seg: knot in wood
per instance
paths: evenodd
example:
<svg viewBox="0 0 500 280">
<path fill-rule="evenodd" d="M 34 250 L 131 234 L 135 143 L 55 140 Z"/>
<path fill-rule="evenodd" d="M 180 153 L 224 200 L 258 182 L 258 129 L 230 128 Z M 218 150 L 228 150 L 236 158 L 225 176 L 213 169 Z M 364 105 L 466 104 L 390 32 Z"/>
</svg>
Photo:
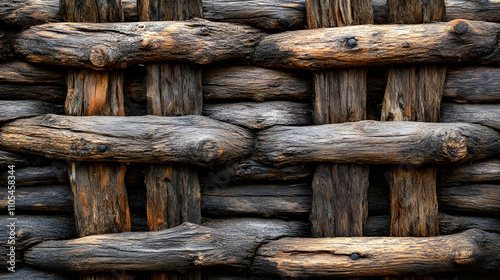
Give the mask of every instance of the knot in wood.
<svg viewBox="0 0 500 280">
<path fill-rule="evenodd" d="M 453 162 L 457 162 L 463 159 L 467 156 L 467 143 L 466 139 L 462 134 L 460 130 L 453 130 L 452 132 L 446 133 L 445 138 L 443 142 L 443 150 L 444 156 Z"/>
<path fill-rule="evenodd" d="M 208 28 L 206 27 L 201 27 L 198 33 L 201 36 L 208 36 L 209 34 L 210 33 Z"/>
<path fill-rule="evenodd" d="M 196 154 L 195 156 L 197 160 L 198 160 L 202 163 L 209 164 L 215 161 L 219 158 L 220 154 L 221 150 L 220 152 L 219 146 L 217 142 L 212 140 L 203 140 L 197 143 Z"/>
<path fill-rule="evenodd" d="M 98 67 L 103 67 L 108 66 L 114 63 L 114 59 L 112 55 L 111 50 L 105 47 L 99 46 L 95 46 L 91 51 L 89 57 L 90 62 L 95 66 Z"/>
<path fill-rule="evenodd" d="M 468 24 L 464 21 L 459 21 L 459 22 L 453 25 L 454 32 L 459 35 L 463 35 L 466 34 L 469 28 Z"/>
</svg>

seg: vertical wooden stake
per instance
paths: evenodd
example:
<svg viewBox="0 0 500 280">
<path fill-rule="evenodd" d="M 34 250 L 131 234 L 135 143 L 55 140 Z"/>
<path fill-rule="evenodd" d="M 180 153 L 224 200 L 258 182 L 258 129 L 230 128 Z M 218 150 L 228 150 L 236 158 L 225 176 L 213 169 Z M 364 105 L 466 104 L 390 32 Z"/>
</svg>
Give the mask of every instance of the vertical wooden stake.
<svg viewBox="0 0 500 280">
<path fill-rule="evenodd" d="M 149 230 L 160 230 L 177 226 L 185 222 L 201 223 L 201 202 L 200 187 L 197 170 L 193 167 L 180 165 L 151 165 L 146 172 L 145 182 L 147 189 L 147 215 Z M 166 116 L 201 115 L 203 104 L 201 70 L 201 66 L 182 63 L 165 63 L 147 65 L 147 90 L 148 112 L 154 115 Z M 187 20 L 191 18 L 203 16 L 202 0 L 138 0 L 138 12 L 141 21 L 174 20 Z M 201 279 L 201 270 L 194 270 L 185 274 L 160 272 L 151 274 L 151 279 Z"/>
<path fill-rule="evenodd" d="M 127 193 L 124 180 L 126 168 L 125 164 L 111 164 L 77 163 L 73 162 L 69 171 L 70 181 L 73 193 L 77 234 L 81 236 L 122 232 L 131 230 L 131 224 Z M 114 71 L 97 71 L 85 69 L 72 69 L 67 71 L 66 77 L 68 92 L 65 106 L 67 114 L 78 116 L 98 115 L 111 116 L 124 116 L 123 91 L 123 74 L 122 70 Z M 120 0 L 95 1 L 91 0 L 60 0 L 61 13 L 65 22 L 110 22 L 123 21 L 123 9 Z M 125 277 L 110 274 L 82 275 L 80 279 L 121 279 Z M 107 149 L 105 143 L 95 148 L 104 154 Z"/>
<path fill-rule="evenodd" d="M 347 164 L 318 164 L 312 182 L 313 194 L 312 208 L 310 217 L 313 237 L 362 236 L 365 227 L 367 216 L 367 194 L 369 169 L 367 165 Z M 339 69 L 314 72 L 314 124 L 326 124 L 364 120 L 366 116 L 367 68 L 353 68 L 351 69 Z M 310 28 L 337 27 L 351 25 L 373 23 L 372 0 L 349 1 L 335 0 L 307 0 L 306 4 L 308 25 Z M 353 38 L 345 41 L 349 47 L 356 48 L 357 41 Z"/>
<path fill-rule="evenodd" d="M 391 200 L 390 236 L 434 236 L 439 234 L 438 221 L 438 209 L 436 189 L 436 167 L 432 166 L 392 166 L 389 171 Z M 419 65 L 415 66 L 392 68 L 388 69 L 388 76 L 382 111 L 382 120 L 389 121 L 425 121 L 434 122 L 438 121 L 441 100 L 446 72 L 446 66 L 438 65 Z M 387 6 L 391 22 L 400 24 L 425 23 L 445 20 L 445 5 L 444 0 L 387 0 Z M 418 277 L 413 275 L 405 277 L 390 277 L 390 279 L 436 279 L 432 276 Z"/>
</svg>

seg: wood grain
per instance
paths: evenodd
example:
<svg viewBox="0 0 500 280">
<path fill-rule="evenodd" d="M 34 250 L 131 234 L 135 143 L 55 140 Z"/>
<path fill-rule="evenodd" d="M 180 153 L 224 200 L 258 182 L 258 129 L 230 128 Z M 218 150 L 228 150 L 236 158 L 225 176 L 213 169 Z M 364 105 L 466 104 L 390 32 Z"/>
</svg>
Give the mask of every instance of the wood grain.
<svg viewBox="0 0 500 280">
<path fill-rule="evenodd" d="M 253 138 L 248 131 L 233 125 L 224 123 L 200 116 L 168 117 L 151 116 L 135 117 L 114 117 L 98 116 L 82 117 L 51 115 L 46 115 L 38 117 L 14 121 L 4 126 L 0 137 L 2 145 L 13 150 L 42 154 L 48 157 L 73 160 L 164 163 L 173 162 L 197 164 L 202 165 L 223 163 L 227 161 L 244 157 L 251 152 L 253 144 Z M 104 146 L 99 150 L 100 144 Z"/>
<path fill-rule="evenodd" d="M 200 19 L 194 19 L 189 21 L 178 22 L 172 21 L 129 23 L 56 23 L 34 26 L 27 30 L 20 33 L 15 42 L 15 48 L 31 62 L 98 69 L 124 68 L 129 65 L 149 62 L 172 61 L 179 61 L 200 64 L 205 64 L 228 59 L 249 57 L 254 52 L 254 47 L 263 35 L 259 30 L 250 27 L 226 23 L 218 23 Z M 38 48 L 31 48 L 33 44 L 37 44 Z M 92 36 L 93 40 L 88 40 L 88 36 Z"/>
<path fill-rule="evenodd" d="M 53 104 L 45 102 L 34 100 L 30 100 L 8 101 L 0 100 L 0 123 L 3 123 L 23 118 L 27 118 L 42 115 L 49 113 L 61 113 L 63 110 L 62 106 L 57 106 Z"/>
<path fill-rule="evenodd" d="M 218 230 L 186 223 L 181 226 L 156 232 L 132 233 L 120 233 L 112 235 L 90 236 L 68 241 L 47 241 L 33 247 L 26 252 L 25 259 L 27 264 L 37 267 L 70 271 L 91 272 L 114 270 L 166 270 L 173 269 L 182 270 L 200 266 L 209 267 L 224 266 L 238 269 L 249 265 L 253 258 L 251 269 L 255 272 L 279 274 L 285 276 L 361 276 L 390 274 L 395 275 L 424 272 L 428 273 L 468 271 L 494 271 L 499 269 L 500 261 L 497 253 L 500 235 L 479 230 L 470 230 L 460 234 L 444 236 L 419 238 L 409 237 L 343 237 L 318 239 L 310 238 L 282 238 L 272 242 L 260 234 L 249 234 L 235 229 L 231 231 Z M 356 262 L 349 257 L 355 252 L 361 257 Z M 258 248 L 259 243 L 270 241 Z M 448 247 L 455 247 L 456 251 L 450 251 Z M 404 257 L 403 261 L 396 256 Z"/>
<path fill-rule="evenodd" d="M 258 133 L 257 138 L 257 151 L 256 158 L 261 161 L 279 165 L 302 162 L 330 162 L 345 163 L 352 162 L 372 164 L 404 164 L 411 163 L 417 165 L 425 163 L 457 163 L 485 157 L 497 154 L 500 143 L 498 139 L 499 133 L 489 128 L 471 124 L 459 123 L 384 122 L 364 121 L 353 123 L 348 123 L 301 127 L 287 127 L 277 126 Z"/>
<path fill-rule="evenodd" d="M 321 277 L 371 276 L 433 273 L 457 271 L 492 271 L 498 269 L 498 254 L 492 253 L 498 250 L 499 235 L 478 230 L 470 230 L 463 233 L 445 236 L 416 238 L 412 237 L 344 237 L 317 239 L 291 238 L 284 238 L 277 241 L 270 242 L 260 247 L 252 265 L 252 270 L 277 275 L 293 277 Z M 360 257 L 357 261 L 350 259 L 354 252 Z M 450 246 L 457 249 L 450 251 Z"/>
<path fill-rule="evenodd" d="M 496 129 L 500 129 L 500 104 L 466 104 L 444 103 L 441 108 L 441 114 L 440 121 L 445 122 L 465 122 L 479 124 Z"/>
<path fill-rule="evenodd" d="M 480 67 L 473 67 L 462 67 L 454 69 L 449 69 L 447 75 L 445 82 L 443 95 L 446 99 L 461 103 L 464 102 L 496 103 L 500 102 L 500 82 L 498 78 L 500 75 L 500 68 L 496 67 L 490 67 L 486 66 Z"/>
<path fill-rule="evenodd" d="M 442 23 L 402 25 L 366 25 L 284 32 L 264 37 L 256 47 L 255 56 L 255 62 L 266 67 L 277 67 L 299 69 L 317 70 L 336 67 L 379 66 L 418 63 L 461 62 L 489 55 L 497 44 L 498 24 L 492 23 L 462 20 L 455 20 L 450 22 Z M 356 39 L 356 46 L 350 48 L 347 44 L 348 39 Z M 495 60 L 495 56 L 488 59 Z"/>
<path fill-rule="evenodd" d="M 475 162 L 470 164 L 466 164 L 458 166 L 441 167 L 438 174 L 441 184 L 471 183 L 479 183 L 496 182 L 500 182 L 500 159 L 496 158 Z"/>
<path fill-rule="evenodd" d="M 251 25 L 261 29 L 280 30 L 304 29 L 307 24 L 305 8 L 305 0 L 251 0 L 247 1 L 229 0 L 203 0 L 205 18 L 211 20 L 233 22 Z M 0 21 L 12 25 L 24 27 L 52 22 L 58 22 L 62 21 L 57 0 L 17 0 L 0 3 Z M 492 0 L 477 1 L 469 0 L 446 0 L 447 12 L 446 20 L 462 19 L 500 22 L 499 2 Z M 376 25 L 389 23 L 386 7 L 386 0 L 373 0 L 373 12 Z M 136 1 L 130 0 L 122 0 L 125 22 L 138 21 Z"/>
<path fill-rule="evenodd" d="M 259 130 L 271 127 L 277 125 L 308 125 L 312 124 L 311 108 L 310 104 L 284 101 L 271 101 L 267 102 L 244 102 L 236 103 L 214 104 L 206 104 L 203 109 L 203 114 L 211 118 L 243 127 L 254 130 Z"/>
</svg>

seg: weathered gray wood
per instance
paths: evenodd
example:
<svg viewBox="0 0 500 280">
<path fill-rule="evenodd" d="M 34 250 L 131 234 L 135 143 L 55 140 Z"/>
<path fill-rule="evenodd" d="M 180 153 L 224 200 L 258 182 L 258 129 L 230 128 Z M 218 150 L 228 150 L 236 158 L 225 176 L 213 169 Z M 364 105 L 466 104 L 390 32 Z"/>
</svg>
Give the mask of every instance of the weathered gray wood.
<svg viewBox="0 0 500 280">
<path fill-rule="evenodd" d="M 19 120 L 8 124 L 3 127 L 0 138 L 0 143 L 11 150 L 22 151 L 58 158 L 73 160 L 163 163 L 164 162 L 177 162 L 198 164 L 202 165 L 218 163 L 244 157 L 251 152 L 253 139 L 249 132 L 236 126 L 224 123 L 200 116 L 168 117 L 149 116 L 139 117 L 112 117 L 102 116 L 80 117 L 52 115 L 47 115 L 29 119 Z"/>
<path fill-rule="evenodd" d="M 496 218 L 473 216 L 461 216 L 439 213 L 439 231 L 441 235 L 446 235 L 459 233 L 471 229 L 479 229 L 490 232 L 500 233 L 500 219 Z M 364 233 L 365 236 L 389 236 L 390 234 L 389 230 L 390 224 L 390 217 L 386 215 L 387 216 L 369 216 L 367 220 L 367 227 Z"/>
<path fill-rule="evenodd" d="M 484 67 L 469 67 L 450 69 L 449 68 L 445 82 L 443 95 L 446 99 L 458 102 L 474 102 L 489 103 L 500 102 L 500 79 L 497 78 L 500 76 L 500 68 L 483 66 Z"/>
<path fill-rule="evenodd" d="M 441 109 L 441 122 L 465 122 L 479 124 L 497 129 L 500 129 L 500 104 L 463 104 L 447 103 L 443 103 Z"/>
<path fill-rule="evenodd" d="M 278 126 L 260 132 L 257 137 L 257 151 L 256 158 L 264 162 L 270 162 L 278 165 L 302 162 L 331 162 L 346 163 L 351 162 L 373 164 L 404 164 L 411 163 L 417 165 L 424 163 L 458 163 L 478 159 L 497 154 L 500 146 L 499 133 L 491 129 L 477 125 L 461 123 L 437 123 L 360 121 L 362 122 L 300 127 L 286 127 Z"/>
<path fill-rule="evenodd" d="M 251 265 L 251 271 L 278 274 L 282 276 L 351 276 L 396 275 L 412 273 L 428 273 L 474 271 L 494 271 L 499 269 L 500 259 L 498 255 L 500 235 L 479 230 L 470 230 L 460 234 L 444 236 L 419 238 L 383 237 L 344 237 L 317 239 L 311 238 L 282 238 L 271 242 L 265 235 L 248 233 L 235 229 L 231 231 L 218 230 L 187 223 L 177 227 L 156 232 L 134 233 L 121 233 L 110 235 L 97 235 L 66 241 L 46 241 L 29 249 L 25 254 L 25 260 L 27 264 L 42 268 L 48 268 L 68 271 L 93 272 L 115 270 L 184 270 L 200 266 L 207 267 L 225 266 L 240 269 Z M 353 253 L 360 255 L 360 260 L 350 260 Z M 449 251 L 450 246 L 457 250 Z"/>
<path fill-rule="evenodd" d="M 443 235 L 458 233 L 466 230 L 475 228 L 487 231 L 489 232 L 500 233 L 500 219 L 496 218 L 488 217 L 466 216 L 449 215 L 449 214 L 440 213 L 440 233 Z"/>
<path fill-rule="evenodd" d="M 15 168 L 15 182 L 16 186 L 43 185 L 67 184 L 69 182 L 66 169 L 60 165 L 55 165 L 51 166 L 47 166 L 35 167 L 31 166 L 22 168 Z M 7 180 L 8 173 L 6 171 L 5 174 L 0 174 L 0 179 Z"/>
<path fill-rule="evenodd" d="M 290 181 L 307 179 L 312 177 L 314 169 L 311 164 L 300 164 L 278 167 L 261 163 L 251 158 L 240 161 L 232 162 L 215 170 L 208 171 L 201 180 L 207 181 L 207 184 L 215 186 L 225 187 L 230 182 L 268 181 Z"/>
<path fill-rule="evenodd" d="M 378 66 L 414 63 L 429 63 L 465 61 L 489 55 L 497 44 L 496 38 L 499 28 L 497 23 L 460 20 L 444 23 L 419 24 L 405 25 L 367 25 L 285 32 L 267 36 L 257 45 L 254 58 L 257 63 L 264 66 L 316 70 L 335 67 Z M 356 39 L 356 46 L 349 47 L 347 43 L 348 39 Z M 495 56 L 490 60 L 497 60 Z"/>
<path fill-rule="evenodd" d="M 474 212 L 477 213 L 490 213 L 494 215 L 500 214 L 500 185 L 481 184 L 479 185 L 447 186 L 438 188 L 438 197 L 440 208 L 445 211 L 468 213 Z"/>
<path fill-rule="evenodd" d="M 45 212 L 64 213 L 73 212 L 73 199 L 71 189 L 66 185 L 56 185 L 54 186 L 39 187 L 35 186 L 27 186 L 16 188 L 15 197 L 16 195 L 16 210 L 24 212 L 38 212 L 42 211 Z M 0 194 L 0 208 L 5 210 L 8 206 L 8 192 L 4 192 Z"/>
<path fill-rule="evenodd" d="M 44 165 L 48 164 L 48 160 L 44 158 L 38 157 L 22 154 L 17 153 L 13 153 L 2 150 L 0 150 L 0 167 L 2 167 L 10 165 L 16 165 L 17 167 L 26 166 L 37 166 Z"/>
<path fill-rule="evenodd" d="M 218 23 L 200 19 L 195 19 L 188 21 L 178 22 L 172 21 L 129 23 L 57 23 L 35 26 L 19 34 L 15 43 L 16 50 L 32 62 L 98 69 L 124 68 L 128 65 L 156 61 L 179 61 L 206 64 L 217 61 L 233 58 L 243 58 L 248 57 L 253 53 L 255 45 L 263 35 L 259 30 L 250 27 L 226 23 Z M 33 44 L 37 44 L 37 48 L 31 48 Z M 93 40 L 88 40 L 88 36 L 92 36 Z"/>
<path fill-rule="evenodd" d="M 312 183 L 312 202 L 310 218 L 312 237 L 362 236 L 366 223 L 368 212 L 367 190 L 369 185 L 369 169 L 368 165 L 348 164 L 317 164 Z M 313 72 L 313 84 L 314 88 L 313 101 L 313 118 L 314 124 L 326 124 L 358 121 L 366 119 L 367 80 L 368 68 L 351 68 L 349 69 L 336 69 Z M 349 1 L 325 0 L 312 1 L 306 0 L 306 8 L 308 28 L 319 28 L 338 27 L 373 23 L 373 12 L 371 0 Z"/>
<path fill-rule="evenodd" d="M 13 34 L 8 31 L 0 29 L 0 61 L 8 60 L 14 57 L 14 51 L 12 48 L 12 44 L 11 46 Z"/>
<path fill-rule="evenodd" d="M 4 280 L 17 280 L 21 279 L 40 280 L 50 279 L 55 280 L 72 280 L 77 279 L 78 276 L 71 273 L 64 272 L 44 271 L 26 267 L 21 267 L 23 268 L 17 269 L 15 273 L 7 272 L 3 274 L 0 274 L 0 278 Z"/>
<path fill-rule="evenodd" d="M 460 166 L 441 167 L 438 174 L 441 184 L 471 183 L 480 183 L 495 182 L 500 183 L 500 159 L 495 158 L 482 161 L 476 162 L 469 164 L 460 165 Z"/>
<path fill-rule="evenodd" d="M 50 83 L 64 84 L 64 76 L 61 71 L 61 69 L 46 67 L 20 61 L 13 61 L 0 64 L 0 82 L 25 83 L 39 83 L 43 84 Z"/>
<path fill-rule="evenodd" d="M 499 269 L 500 257 L 496 253 L 500 249 L 498 244 L 500 235 L 477 230 L 470 230 L 460 234 L 435 237 L 347 237 L 316 239 L 292 238 L 285 238 L 265 244 L 258 249 L 251 270 L 290 277 L 327 276 L 331 277 L 396 275 L 468 271 L 494 271 Z M 356 260 L 351 259 L 353 252 L 360 258 Z M 457 250 L 449 250 L 450 246 Z"/>
<path fill-rule="evenodd" d="M 227 67 L 214 67 L 206 69 L 203 73 L 203 87 L 204 97 L 208 99 L 249 99 L 257 101 L 276 100 L 288 100 L 293 101 L 310 99 L 312 90 L 311 78 L 308 72 L 277 70 L 251 66 L 231 66 Z"/>
<path fill-rule="evenodd" d="M 243 185 L 223 188 L 204 188 L 202 192 L 202 210 L 204 215 L 218 217 L 248 215 L 270 217 L 297 217 L 305 219 L 310 212 L 311 200 L 311 191 L 310 187 L 303 185 Z"/>
<path fill-rule="evenodd" d="M 236 22 L 253 25 L 262 29 L 302 29 L 306 26 L 305 5 L 305 0 L 252 0 L 248 1 L 226 0 L 204 0 L 204 8 L 205 18 L 216 21 Z M 62 20 L 59 11 L 59 5 L 57 0 L 13 0 L 0 3 L 0 22 L 21 26 L 36 25 L 51 22 L 58 22 Z M 500 22 L 499 3 L 493 0 L 476 1 L 472 0 L 446 0 L 447 12 L 446 20 L 463 19 Z M 376 24 L 388 24 L 388 17 L 386 9 L 386 0 L 373 0 L 374 19 Z M 137 21 L 137 13 L 136 0 L 123 0 L 125 21 Z"/>
<path fill-rule="evenodd" d="M 213 119 L 241 126 L 255 130 L 259 130 L 277 125 L 308 125 L 312 124 L 311 108 L 310 104 L 290 102 L 286 101 L 271 101 L 258 103 L 254 102 L 229 103 L 223 104 L 206 104 L 203 109 L 203 114 Z"/>
<path fill-rule="evenodd" d="M 253 25 L 259 28 L 268 29 L 290 29 L 303 28 L 305 25 L 305 11 L 304 0 L 252 0 L 248 1 L 228 0 L 204 0 L 205 18 L 217 21 L 227 21 L 236 22 Z"/>
<path fill-rule="evenodd" d="M 51 113 L 55 114 L 63 112 L 62 106 L 57 106 L 53 104 L 45 102 L 34 100 L 28 100 L 10 101 L 0 100 L 0 123 L 16 120 L 16 119 L 32 117 L 46 114 Z"/>
</svg>

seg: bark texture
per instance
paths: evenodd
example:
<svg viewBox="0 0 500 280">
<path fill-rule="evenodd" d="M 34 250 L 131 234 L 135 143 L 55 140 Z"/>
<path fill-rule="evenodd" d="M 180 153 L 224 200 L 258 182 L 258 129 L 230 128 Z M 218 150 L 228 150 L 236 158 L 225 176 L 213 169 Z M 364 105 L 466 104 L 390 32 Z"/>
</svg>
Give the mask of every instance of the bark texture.
<svg viewBox="0 0 500 280">
<path fill-rule="evenodd" d="M 460 123 L 388 122 L 360 121 L 361 122 L 299 127 L 289 127 L 277 126 L 258 133 L 256 159 L 279 165 L 308 162 L 364 163 L 371 164 L 408 164 L 419 165 L 425 163 L 458 163 L 486 157 L 498 154 L 500 142 L 499 133 L 494 130 L 479 125 Z"/>
<path fill-rule="evenodd" d="M 81 161 L 105 161 L 161 163 L 176 162 L 202 165 L 217 164 L 244 157 L 250 153 L 253 147 L 253 136 L 247 131 L 239 127 L 200 116 L 166 117 L 153 116 L 133 117 L 114 117 L 98 116 L 82 117 L 51 115 L 46 115 L 28 119 L 18 120 L 5 125 L 0 135 L 0 143 L 6 147 L 20 152 L 23 151 L 42 155 L 53 158 Z"/>
<path fill-rule="evenodd" d="M 25 263 L 37 267 L 73 271 L 95 272 L 113 269 L 118 270 L 182 270 L 200 266 L 209 267 L 223 266 L 239 269 L 249 266 L 252 259 L 251 270 L 255 272 L 266 273 L 295 277 L 308 276 L 368 276 L 389 274 L 396 275 L 425 272 L 430 273 L 476 271 L 495 271 L 499 269 L 500 261 L 498 254 L 500 235 L 479 230 L 470 230 L 460 234 L 444 236 L 419 238 L 411 237 L 344 237 L 317 239 L 313 238 L 282 238 L 237 230 L 230 231 L 213 229 L 188 223 L 177 227 L 156 232 L 131 233 L 91 236 L 69 241 L 47 241 L 33 247 L 25 253 Z M 359 260 L 351 260 L 353 252 L 359 256 Z M 449 250 L 450 246 L 457 250 Z"/>
<path fill-rule="evenodd" d="M 424 63 L 459 62 L 488 57 L 489 62 L 498 60 L 498 56 L 487 57 L 493 54 L 497 45 L 498 23 L 492 23 L 462 20 L 454 20 L 450 22 L 442 23 L 402 25 L 366 25 L 284 32 L 267 36 L 262 39 L 257 46 L 254 57 L 256 63 L 269 67 L 279 67 L 297 69 L 319 70 L 336 67 L 378 66 Z"/>
<path fill-rule="evenodd" d="M 106 69 L 123 68 L 133 64 L 166 61 L 179 61 L 200 64 L 205 64 L 228 59 L 251 57 L 256 44 L 264 34 L 256 29 L 250 27 L 227 23 L 218 23 L 200 19 L 194 19 L 187 21 L 179 22 L 173 21 L 126 23 L 56 23 L 34 26 L 19 34 L 15 42 L 16 49 L 29 60 L 33 62 L 63 66 L 94 68 L 98 70 Z M 33 44 L 37 44 L 37 48 L 32 48 Z M 92 35 L 92 40 L 87 39 Z"/>
</svg>

